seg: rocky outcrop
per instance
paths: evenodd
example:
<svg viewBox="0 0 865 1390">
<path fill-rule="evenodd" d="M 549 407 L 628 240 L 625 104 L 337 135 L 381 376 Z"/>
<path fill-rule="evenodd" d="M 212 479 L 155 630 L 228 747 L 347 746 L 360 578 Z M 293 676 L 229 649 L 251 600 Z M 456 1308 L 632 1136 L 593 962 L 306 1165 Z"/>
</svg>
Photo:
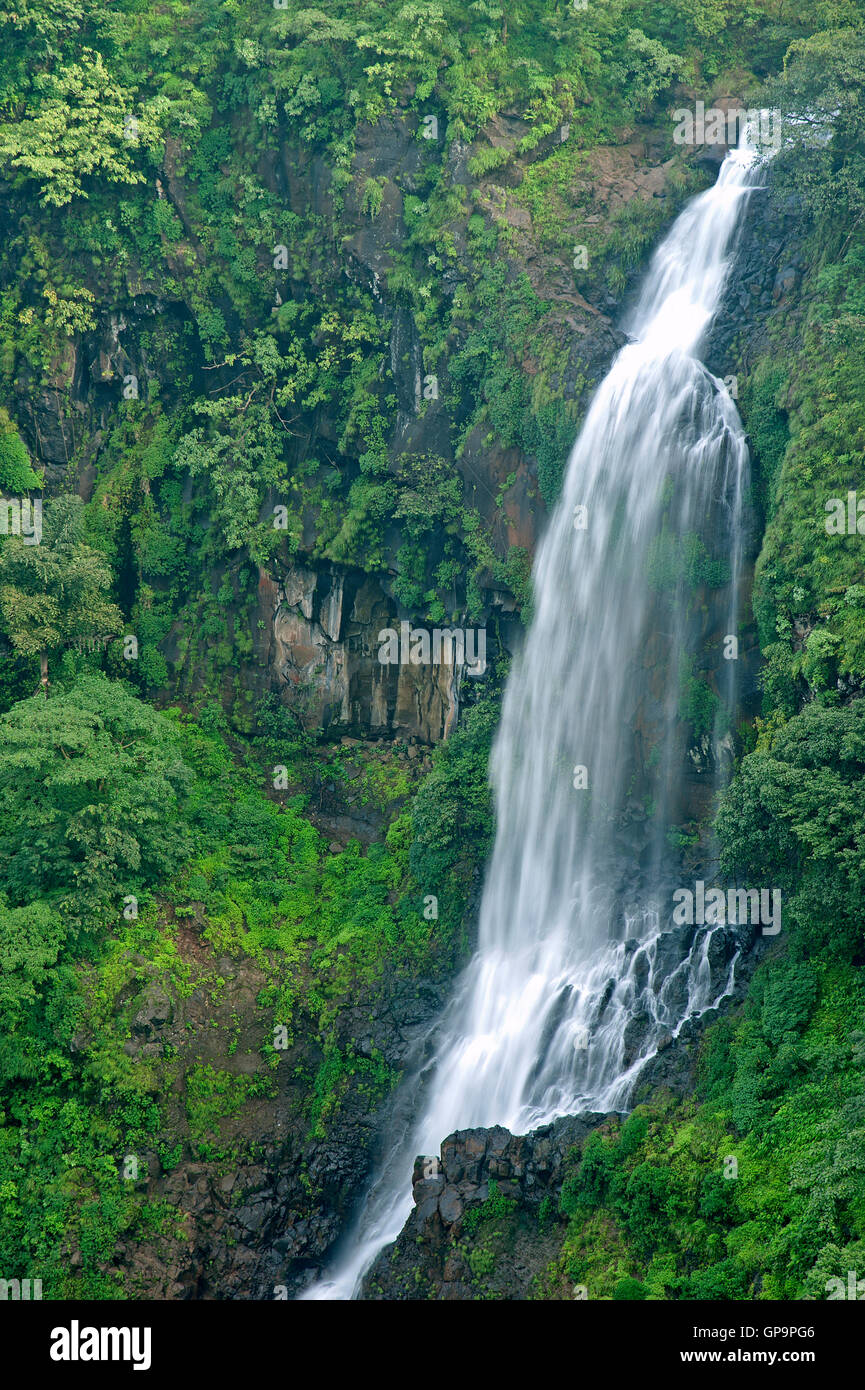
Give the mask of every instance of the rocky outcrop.
<svg viewBox="0 0 865 1390">
<path fill-rule="evenodd" d="M 750 193 L 727 286 L 707 339 L 702 359 L 717 376 L 734 378 L 736 391 L 740 397 L 745 388 L 748 366 L 769 346 L 769 331 L 773 320 L 795 311 L 798 291 L 805 262 L 805 227 L 802 201 L 794 195 L 779 202 L 773 191 L 770 164 L 764 172 L 764 181 Z"/>
<path fill-rule="evenodd" d="M 413 1174 L 414 1208 L 395 1244 L 381 1252 L 364 1279 L 361 1297 L 367 1300 L 439 1299 L 445 1301 L 475 1300 L 480 1298 L 525 1299 L 531 1295 L 536 1280 L 560 1249 L 563 1227 L 558 1208 L 567 1158 L 607 1116 L 597 1113 L 564 1118 L 524 1136 L 514 1136 L 505 1128 L 459 1130 L 443 1141 L 439 1158 L 418 1157 Z M 562 1289 L 559 1297 L 571 1296 Z"/>
<path fill-rule="evenodd" d="M 115 1270 L 125 1297 L 184 1299 L 275 1299 L 293 1297 L 319 1273 L 367 1181 L 386 1096 L 372 1094 L 362 1059 L 377 1056 L 395 1078 L 423 1043 L 442 1008 L 445 980 L 398 978 L 387 972 L 376 988 L 358 987 L 352 1004 L 340 1013 L 332 1040 L 349 1062 L 324 1126 L 317 1127 L 309 1106 L 312 1082 L 324 1059 L 315 1019 L 299 1011 L 284 1049 L 264 1055 L 274 1038 L 272 1018 L 259 999 L 267 978 L 256 961 L 213 953 L 193 925 L 183 927 L 177 939 L 182 959 L 191 972 L 188 988 L 178 989 L 167 974 L 141 956 L 130 957 L 115 1008 L 129 1030 L 124 1049 L 136 1068 L 142 1091 L 158 1091 L 164 1099 L 165 1123 L 156 1147 L 118 1156 L 118 1173 L 132 1190 L 173 1210 L 172 1221 L 160 1230 L 132 1230 L 104 1268 Z M 81 1265 L 80 1253 L 71 1245 L 66 1253 L 73 1271 Z M 75 1039 L 76 1050 L 86 1054 L 92 1039 L 83 1033 Z"/>
<path fill-rule="evenodd" d="M 262 596 L 268 612 L 269 642 L 263 647 L 263 658 L 278 680 L 277 688 L 307 728 L 371 733 L 432 743 L 446 737 L 457 722 L 461 681 L 467 678 L 464 666 L 454 660 L 435 663 L 384 662 L 379 658 L 388 651 L 380 633 L 401 629 L 397 606 L 373 577 L 332 567 L 314 568 L 292 565 L 279 584 L 266 585 Z"/>
</svg>

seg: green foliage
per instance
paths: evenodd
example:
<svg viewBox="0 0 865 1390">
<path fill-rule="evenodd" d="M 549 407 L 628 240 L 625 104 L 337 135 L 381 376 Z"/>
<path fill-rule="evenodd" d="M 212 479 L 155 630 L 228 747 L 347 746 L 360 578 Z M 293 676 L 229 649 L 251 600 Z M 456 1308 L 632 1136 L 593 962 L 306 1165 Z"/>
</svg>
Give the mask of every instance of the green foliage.
<svg viewBox="0 0 865 1390">
<path fill-rule="evenodd" d="M 220 1146 L 218 1142 L 221 1120 L 232 1118 L 241 1111 L 252 1088 L 256 1083 L 252 1077 L 217 1070 L 211 1065 L 196 1064 L 188 1072 L 186 1078 L 186 1105 L 190 1136 L 199 1157 L 207 1160 L 223 1156 L 231 1158 L 234 1146 Z"/>
<path fill-rule="evenodd" d="M 36 902 L 29 906 L 10 909 L 0 905 L 0 1026 L 7 1040 L 26 1019 L 32 1006 L 40 999 L 66 939 L 67 928 L 61 917 L 44 902 Z"/>
<path fill-rule="evenodd" d="M 747 382 L 742 414 L 748 430 L 752 459 L 758 474 L 757 492 L 764 517 L 771 520 L 776 504 L 776 491 L 782 463 L 790 435 L 787 415 L 779 404 L 783 399 L 789 384 L 787 376 L 783 369 L 764 359 Z"/>
<path fill-rule="evenodd" d="M 371 1112 L 393 1086 L 397 1075 L 374 1050 L 369 1058 L 337 1041 L 340 1010 L 361 989 L 380 991 L 383 971 L 451 968 L 465 879 L 480 851 L 464 834 L 453 886 L 444 871 L 440 916 L 428 922 L 408 866 L 410 812 L 395 813 L 409 788 L 402 774 L 378 772 L 369 785 L 392 821 L 386 845 L 349 844 L 335 855 L 304 814 L 303 795 L 276 801 L 264 794 L 260 755 L 269 770 L 275 752 L 309 772 L 316 759 L 315 745 L 272 698 L 259 711 L 257 740 L 247 751 L 228 748 L 225 717 L 216 702 L 203 705 L 195 721 L 154 711 L 120 683 L 92 673 L 13 707 L 0 723 L 0 794 L 9 812 L 0 831 L 0 866 L 7 895 L 0 905 L 0 1105 L 16 1122 L 0 1129 L 0 1190 L 8 1202 L 0 1249 L 11 1277 L 37 1259 L 47 1291 L 81 1290 L 96 1298 L 118 1297 L 122 1292 L 107 1269 L 118 1241 L 142 1239 L 158 1214 L 134 1186 L 118 1194 L 117 1155 L 160 1147 L 166 1169 L 190 1153 L 196 1160 L 242 1162 L 246 1149 L 238 1133 L 248 1104 L 269 1091 L 269 1074 L 248 1076 L 193 1057 L 185 1063 L 185 1130 L 170 1129 L 156 1097 L 174 1075 L 169 1058 L 155 1065 L 125 1055 L 124 1004 L 143 962 L 164 987 L 184 997 L 192 991 L 189 962 L 180 959 L 172 919 L 200 918 L 201 948 L 251 957 L 266 977 L 261 1001 L 294 1033 L 319 1032 L 324 1060 L 311 1080 L 306 1111 L 312 1132 L 322 1137 L 357 1095 Z M 56 1255 L 61 1236 L 83 1254 L 74 1276 Z M 121 906 L 130 891 L 139 896 L 139 918 L 126 921 Z"/>
<path fill-rule="evenodd" d="M 516 1210 L 517 1204 L 515 1200 L 507 1198 L 500 1192 L 496 1180 L 491 1180 L 489 1186 L 489 1194 L 483 1202 L 469 1207 L 464 1214 L 462 1225 L 467 1234 L 474 1235 L 480 1227 L 496 1221 L 504 1220 Z"/>
<path fill-rule="evenodd" d="M 616 1283 L 612 1296 L 614 1301 L 639 1301 L 645 1299 L 648 1291 L 644 1284 L 634 1278 L 628 1277 Z"/>
<path fill-rule="evenodd" d="M 78 497 L 56 498 L 46 509 L 42 540 L 34 545 L 21 534 L 7 537 L 0 548 L 0 616 L 14 648 L 24 655 L 55 654 L 70 643 L 108 640 L 119 631 L 122 614 L 108 596 L 112 583 L 112 573 L 103 556 L 84 542 L 82 508 Z"/>
<path fill-rule="evenodd" d="M 17 430 L 9 419 L 8 413 L 0 408 L 0 493 L 10 495 L 20 494 L 42 486 L 41 480 L 32 468 L 26 447 Z"/>
<path fill-rule="evenodd" d="M 54 72 L 36 73 L 24 116 L 15 123 L 0 124 L 0 156 L 41 186 L 40 202 L 61 207 L 83 192 L 91 177 L 130 184 L 143 181 L 143 175 L 134 169 L 124 142 L 124 119 L 131 114 L 127 96 L 112 78 L 100 53 L 84 48 L 76 64 Z"/>
<path fill-rule="evenodd" d="M 828 947 L 847 960 L 862 942 L 862 928 L 856 904 L 863 890 L 863 864 L 858 848 L 863 833 L 862 806 L 865 771 L 865 701 L 856 701 L 845 709 L 828 709 L 812 703 L 744 759 L 741 770 L 725 799 L 719 817 L 723 868 L 743 880 L 769 882 L 785 890 L 784 911 L 786 920 L 797 927 L 807 948 Z"/>
<path fill-rule="evenodd" d="M 135 699 L 122 685 L 94 675 L 81 677 L 71 689 L 22 701 L 0 719 L 0 788 L 8 811 L 0 832 L 0 871 L 10 903 L 22 906 L 40 901 L 55 902 L 67 921 L 88 925 L 101 914 L 119 918 L 125 895 L 155 883 L 181 863 L 187 844 L 183 824 L 175 819 L 190 778 L 165 719 Z"/>
<path fill-rule="evenodd" d="M 134 954 L 179 992 L 193 988 L 178 946 L 178 921 L 195 924 L 201 950 L 250 957 L 265 979 L 262 1000 L 312 1052 L 305 1118 L 320 1138 L 359 1094 L 370 1111 L 396 1081 L 390 1067 L 347 1044 L 339 1013 L 388 977 L 450 970 L 462 956 L 465 908 L 493 827 L 486 768 L 498 693 L 473 694 L 422 782 L 391 756 L 321 747 L 272 696 L 256 709 L 237 672 L 254 660 L 259 580 L 281 577 L 298 556 L 384 577 L 398 602 L 433 621 L 485 612 L 491 576 L 530 614 L 530 560 L 483 520 L 508 502 L 472 471 L 479 440 L 523 451 L 547 506 L 557 499 L 584 386 L 550 325 L 558 314 L 511 258 L 511 227 L 490 214 L 498 195 L 529 211 L 539 252 L 567 264 L 593 146 L 627 143 L 638 119 L 665 129 L 682 84 L 704 93 L 779 73 L 777 104 L 805 118 L 777 160 L 779 193 L 802 193 L 814 227 L 812 285 L 801 322 L 775 323 L 772 349 L 749 373 L 743 402 L 768 526 L 755 585 L 768 716 L 718 822 L 728 872 L 783 886 L 788 954 L 757 977 L 746 1007 L 707 1038 L 700 1106 L 642 1112 L 591 1137 L 563 1192 L 569 1266 L 590 1262 L 604 1297 L 816 1296 L 862 1238 L 861 951 L 858 691 L 865 681 L 859 538 L 826 536 L 823 501 L 859 485 L 863 453 L 862 34 L 849 0 L 794 13 L 762 0 L 589 6 L 337 2 L 324 13 L 294 0 L 279 8 L 29 0 L 0 12 L 0 137 L 10 229 L 0 260 L 0 379 L 30 442 L 48 411 L 76 486 L 93 501 L 52 497 L 40 545 L 0 538 L 0 622 L 13 656 L 2 669 L 0 874 L 0 1265 L 7 1276 L 39 1267 L 53 1296 L 119 1297 L 113 1252 L 174 1218 L 118 1179 L 117 1154 L 156 1149 L 166 1170 L 184 1157 L 238 1160 L 233 1128 L 267 1084 L 203 1062 L 181 1065 L 187 1136 L 170 1133 L 163 1102 L 179 1075 L 124 1051 L 127 993 L 136 986 Z M 671 200 L 633 199 L 589 237 L 592 263 L 581 292 L 621 295 L 671 211 Z M 394 364 L 382 292 L 411 318 L 425 372 L 439 372 L 451 430 L 430 448 L 394 447 L 414 359 Z M 727 570 L 696 538 L 660 538 L 648 579 L 658 590 L 723 585 Z M 308 812 L 349 789 L 382 820 L 380 842 L 333 849 Z M 396 115 L 419 137 L 393 192 L 369 148 L 369 129 Z M 22 437 L 0 412 L 0 491 L 14 497 L 42 487 Z M 683 676 L 683 709 L 698 735 L 716 723 L 712 691 L 689 669 Z M 344 268 L 372 236 L 383 274 L 366 290 Z M 118 635 L 127 617 L 140 642 L 137 662 L 86 646 Z M 99 448 L 81 413 L 81 370 L 98 393 Z M 494 1190 L 476 1216 L 476 1235 L 514 1212 Z M 812 112 L 837 111 L 832 143 L 805 140 Z M 467 1256 L 476 1280 L 492 1273 L 494 1252 L 484 1243 Z M 47 698 L 30 699 L 41 657 L 52 662 Z M 510 150 L 489 142 L 517 115 L 524 123 Z M 720 1173 L 732 1145 L 743 1161 L 739 1188 Z M 272 795 L 273 764 L 290 768 L 292 791 Z M 191 711 L 157 714 L 132 688 Z M 468 185 L 450 179 L 464 146 L 469 141 Z M 127 371 L 139 378 L 139 399 L 122 397 Z M 440 139 L 423 139 L 423 118 L 436 114 Z M 121 915 L 126 895 L 141 899 L 138 920 Z M 420 912 L 429 892 L 440 899 L 437 920 Z M 520 184 L 507 167 L 528 153 Z"/>
<path fill-rule="evenodd" d="M 865 1116 L 860 1063 L 865 1001 L 859 970 L 819 967 L 788 959 L 767 961 L 756 974 L 742 1016 L 724 1019 L 705 1035 L 700 1080 L 697 1097 L 678 1103 L 659 1101 L 639 1108 L 624 1125 L 593 1132 L 569 1160 L 561 1207 L 571 1221 L 561 1256 L 570 1278 L 590 1283 L 593 1297 L 615 1298 L 625 1269 L 652 1298 L 725 1299 L 826 1297 L 825 1279 L 844 1272 L 842 1244 L 862 1240 L 861 1164 L 851 1170 L 847 1156 Z"/>
<path fill-rule="evenodd" d="M 856 586 L 861 578 L 860 536 L 827 533 L 827 502 L 858 488 L 865 448 L 865 409 L 861 387 L 865 372 L 861 321 L 865 291 L 865 242 L 860 225 L 835 262 L 819 273 L 805 325 L 803 366 L 785 389 L 781 380 L 770 399 L 774 368 L 764 365 L 755 375 L 754 401 L 761 475 L 773 480 L 765 497 L 769 520 L 755 576 L 754 609 L 767 662 L 764 684 L 769 707 L 779 706 L 787 716 L 794 713 L 809 690 L 825 703 L 837 700 L 838 680 L 857 688 L 865 679 L 865 632 L 856 605 Z M 782 451 L 786 429 L 777 416 L 777 401 L 783 400 L 790 413 L 789 442 Z M 839 231 L 824 228 L 814 241 L 838 241 Z"/>
<path fill-rule="evenodd" d="M 473 855 L 483 855 L 492 837 L 492 807 L 486 772 L 490 746 L 498 715 L 498 704 L 492 690 L 487 697 L 468 710 L 454 734 L 440 749 L 432 772 L 421 787 L 412 809 L 413 836 L 409 858 L 412 874 L 424 891 L 435 893 L 447 888 L 451 874 L 466 866 L 465 847 L 471 846 Z"/>
<path fill-rule="evenodd" d="M 865 207 L 865 162 L 862 155 L 865 128 L 861 98 L 865 77 L 865 42 L 861 14 L 854 5 L 844 5 L 816 33 L 794 40 L 785 56 L 784 69 L 768 96 L 793 118 L 786 121 L 787 152 L 778 169 L 784 192 L 794 187 L 815 217 L 857 216 Z M 831 119 L 832 140 L 825 140 L 826 119 Z"/>
</svg>

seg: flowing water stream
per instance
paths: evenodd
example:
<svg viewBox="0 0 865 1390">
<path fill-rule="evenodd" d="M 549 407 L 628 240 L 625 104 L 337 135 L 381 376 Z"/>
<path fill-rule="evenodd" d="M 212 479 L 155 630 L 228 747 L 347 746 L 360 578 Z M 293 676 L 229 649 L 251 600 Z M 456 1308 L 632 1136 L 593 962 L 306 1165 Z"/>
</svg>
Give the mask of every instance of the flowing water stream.
<svg viewBox="0 0 865 1390">
<path fill-rule="evenodd" d="M 737 956 L 712 944 L 718 929 L 672 930 L 670 827 L 681 813 L 688 767 L 681 712 L 683 689 L 706 690 L 693 679 L 701 651 L 736 633 L 748 456 L 739 415 L 728 392 L 697 357 L 723 291 L 747 194 L 759 184 L 760 160 L 745 144 L 727 155 L 715 186 L 687 205 L 654 256 L 641 296 L 625 327 L 629 338 L 596 393 L 568 462 L 563 491 L 535 560 L 533 623 L 508 681 L 492 762 L 497 830 L 482 900 L 477 951 L 460 980 L 439 1029 L 434 1058 L 409 1082 L 412 1119 L 396 1133 L 330 1274 L 302 1295 L 308 1299 L 350 1299 L 376 1253 L 398 1235 L 412 1206 L 410 1176 L 416 1154 L 437 1154 L 442 1140 L 456 1129 L 501 1124 L 517 1134 L 578 1110 L 625 1110 L 635 1077 L 664 1036 L 674 1036 L 687 1018 L 711 1008 L 730 986 Z M 709 713 L 710 782 L 724 775 L 725 718 L 735 709 L 736 663 L 718 654 Z"/>
</svg>

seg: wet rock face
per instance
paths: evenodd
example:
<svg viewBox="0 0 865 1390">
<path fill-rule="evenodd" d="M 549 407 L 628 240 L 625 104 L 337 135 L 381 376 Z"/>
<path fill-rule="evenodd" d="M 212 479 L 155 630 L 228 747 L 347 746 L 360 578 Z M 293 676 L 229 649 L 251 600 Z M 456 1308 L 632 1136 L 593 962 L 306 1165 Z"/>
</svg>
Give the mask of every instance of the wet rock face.
<svg viewBox="0 0 865 1390">
<path fill-rule="evenodd" d="M 502 1127 L 458 1131 L 443 1141 L 440 1157 L 418 1157 L 413 1174 L 414 1209 L 396 1243 L 380 1253 L 364 1280 L 361 1299 L 386 1301 L 431 1298 L 449 1301 L 474 1300 L 486 1296 L 509 1299 L 526 1299 L 538 1274 L 555 1255 L 561 1240 L 561 1224 L 556 1213 L 564 1176 L 565 1158 L 607 1117 L 601 1113 L 568 1117 L 519 1137 Z M 494 1271 L 472 1254 L 489 1238 L 492 1246 L 505 1235 L 510 1249 Z M 538 1221 L 542 1203 L 550 1215 L 549 1221 Z"/>
<path fill-rule="evenodd" d="M 438 177 L 465 202 L 449 228 L 457 255 L 442 269 L 442 290 L 453 297 L 467 278 L 468 219 L 480 208 L 513 231 L 504 250 L 511 276 L 525 274 L 550 312 L 515 366 L 531 379 L 548 372 L 547 391 L 574 410 L 574 424 L 623 339 L 613 324 L 614 304 L 591 305 L 575 288 L 570 249 L 544 250 L 530 215 L 512 196 L 530 163 L 548 154 L 560 135 L 551 133 L 537 148 L 520 155 L 515 148 L 530 127 L 517 113 L 499 115 L 473 147 L 455 140 L 446 147 L 443 121 L 436 138 L 425 139 L 416 114 L 401 110 L 358 128 L 349 183 L 335 201 L 333 171 L 321 156 L 287 143 L 261 153 L 256 171 L 285 208 L 298 216 L 340 221 L 340 265 L 328 267 L 336 293 L 346 280 L 369 292 L 388 336 L 387 363 L 397 406 L 387 447 L 394 472 L 405 455 L 442 458 L 461 481 L 466 508 L 478 510 L 498 558 L 516 546 L 532 553 L 547 519 L 534 455 L 480 427 L 471 431 L 457 458 L 454 443 L 465 420 L 453 413 L 446 355 L 436 364 L 437 389 L 425 391 L 424 336 L 406 298 L 388 289 L 388 276 L 407 249 L 405 197 L 423 195 Z M 459 689 L 452 672 L 409 667 L 384 670 L 375 659 L 378 627 L 421 616 L 401 609 L 391 590 L 403 537 L 393 526 L 380 575 L 352 577 L 315 558 L 315 518 L 305 518 L 301 552 L 272 565 L 266 582 L 288 588 L 279 602 L 256 615 L 273 627 L 262 637 L 254 630 L 255 662 L 242 662 L 238 681 L 256 696 L 274 688 L 310 727 L 414 736 L 430 743 L 445 737 L 459 718 Z M 131 263 L 121 290 L 94 282 L 94 329 L 70 338 L 41 382 L 23 373 L 16 383 L 16 412 L 28 447 L 53 488 L 77 487 L 86 498 L 93 493 L 98 458 L 123 402 L 124 383 L 133 379 L 143 401 L 155 381 L 169 411 L 177 398 L 163 360 L 145 348 L 155 320 L 185 332 L 193 322 L 191 266 L 202 264 L 206 253 L 195 233 L 194 201 L 176 139 L 170 138 L 155 185 L 156 199 L 170 204 L 183 228 L 183 240 L 164 254 L 171 279 Z M 630 200 L 664 196 L 667 170 L 651 146 L 649 127 L 640 139 L 596 150 L 584 187 L 568 194 L 597 223 Z M 163 644 L 176 688 L 197 689 L 199 653 L 180 661 L 176 625 Z M 514 597 L 487 571 L 479 577 L 486 617 L 514 611 Z M 506 166 L 479 177 L 468 173 L 471 156 L 489 143 L 512 153 Z M 310 456 L 319 440 L 339 438 L 335 421 L 323 406 L 308 420 Z M 227 296 L 218 306 L 233 334 L 247 330 Z M 284 301 L 292 292 L 290 269 L 279 289 Z M 297 563 L 297 576 L 284 576 L 283 567 Z M 370 210 L 370 184 L 375 186 L 376 213 Z M 262 270 L 270 273 L 269 257 L 262 251 Z"/>
<path fill-rule="evenodd" d="M 454 661 L 413 664 L 409 659 L 383 662 L 387 639 L 379 638 L 382 632 L 401 632 L 396 605 L 376 580 L 357 572 L 310 568 L 295 564 L 287 572 L 280 583 L 266 582 L 259 589 L 270 641 L 260 653 L 275 680 L 277 690 L 310 730 L 360 731 L 433 743 L 448 736 L 457 723 L 462 680 L 473 679 Z M 409 656 L 408 643 L 404 643 L 401 655 Z"/>
<path fill-rule="evenodd" d="M 773 195 L 770 168 L 765 184 L 751 192 L 725 293 L 710 330 L 702 357 L 715 375 L 742 375 L 744 348 L 750 361 L 765 350 L 769 343 L 768 330 L 772 317 L 786 313 L 794 304 L 805 263 L 803 212 L 795 200 L 788 199 L 782 206 Z"/>
<path fill-rule="evenodd" d="M 539 490 L 537 460 L 479 427 L 469 433 L 457 459 L 453 448 L 457 421 L 448 409 L 447 357 L 437 362 L 434 392 L 425 389 L 424 343 L 410 306 L 388 290 L 388 275 L 407 240 L 403 199 L 427 189 L 431 172 L 441 167 L 443 127 L 435 139 L 423 139 L 416 114 L 392 114 L 358 130 L 350 184 L 344 193 L 344 276 L 372 294 L 375 308 L 389 331 L 388 360 L 397 413 L 387 448 L 395 472 L 405 455 L 443 458 L 462 481 L 465 505 L 480 512 L 498 556 L 515 546 L 532 553 L 545 523 L 546 509 Z M 447 736 L 459 718 L 459 681 L 448 668 L 382 667 L 377 661 L 377 631 L 419 617 L 402 609 L 390 592 L 401 538 L 396 528 L 387 541 L 386 574 L 361 580 L 346 575 L 330 622 L 321 614 L 337 578 L 331 566 L 300 558 L 273 613 L 273 633 L 266 659 L 280 695 L 310 727 L 413 736 L 431 743 Z M 529 128 L 519 116 L 498 116 L 480 140 L 513 153 L 506 167 L 479 178 L 468 175 L 469 146 L 453 142 L 445 161 L 445 180 L 458 190 L 473 188 L 476 204 L 507 224 L 517 234 L 507 252 L 514 274 L 527 273 L 539 298 L 552 304 L 538 342 L 526 342 L 521 368 L 529 378 L 537 375 L 546 359 L 556 358 L 548 389 L 581 411 L 624 340 L 605 308 L 590 304 L 576 291 L 570 258 L 540 252 L 528 212 L 503 191 L 521 183 L 526 165 L 549 151 L 558 136 L 551 136 L 535 151 L 517 156 L 516 145 Z M 597 150 L 586 194 L 600 222 L 629 200 L 663 197 L 668 170 L 642 137 L 625 146 Z M 329 173 L 300 152 L 267 170 L 294 211 L 325 213 L 329 207 Z M 480 577 L 488 616 L 513 610 L 513 600 L 487 573 Z M 452 296 L 466 274 L 458 260 L 443 272 L 443 292 Z M 467 248 L 466 220 L 456 217 L 451 229 L 460 257 Z M 377 210 L 372 217 L 365 197 L 375 183 Z M 333 423 L 322 417 L 316 427 L 326 433 Z M 303 539 L 311 551 L 312 534 Z"/>
</svg>

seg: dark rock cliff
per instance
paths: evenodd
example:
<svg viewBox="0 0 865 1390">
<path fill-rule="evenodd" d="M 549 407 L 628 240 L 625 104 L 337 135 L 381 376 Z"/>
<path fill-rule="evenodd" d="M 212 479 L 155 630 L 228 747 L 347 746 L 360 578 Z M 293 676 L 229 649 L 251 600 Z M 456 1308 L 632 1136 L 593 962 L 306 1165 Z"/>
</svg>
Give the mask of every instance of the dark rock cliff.
<svg viewBox="0 0 865 1390">
<path fill-rule="evenodd" d="M 398 260 L 410 253 L 404 201 L 426 187 L 431 167 L 442 162 L 441 145 L 419 139 L 416 116 L 395 115 L 359 129 L 347 185 L 320 155 L 287 143 L 260 155 L 256 172 L 290 215 L 323 220 L 339 227 L 340 263 L 335 267 L 323 246 L 309 250 L 315 273 L 368 292 L 389 336 L 388 369 L 396 404 L 386 450 L 395 471 L 402 457 L 437 457 L 460 479 L 464 505 L 477 510 L 494 554 L 502 560 L 513 547 L 532 554 L 547 513 L 539 486 L 537 455 L 474 427 L 457 451 L 454 441 L 462 423 L 449 378 L 447 354 L 436 365 L 436 390 L 425 391 L 424 344 L 413 310 L 388 280 Z M 381 568 L 363 572 L 316 555 L 319 519 L 314 510 L 305 512 L 299 548 L 283 548 L 261 574 L 258 607 L 231 609 L 234 636 L 253 640 L 253 658 L 239 660 L 235 684 L 226 683 L 225 703 L 237 706 L 237 689 L 255 697 L 274 689 L 307 727 L 337 733 L 368 732 L 432 743 L 446 736 L 459 718 L 459 671 L 427 665 L 385 670 L 377 660 L 379 631 L 423 618 L 396 597 L 402 530 L 391 528 Z M 181 403 L 170 369 L 155 350 L 156 337 L 194 340 L 194 269 L 204 266 L 206 253 L 196 229 L 196 188 L 174 140 L 168 139 L 154 197 L 175 219 L 179 237 L 162 245 L 167 273 L 158 274 L 132 261 L 112 288 L 90 268 L 94 328 L 70 334 L 41 386 L 23 369 L 15 383 L 14 410 L 35 463 L 44 466 L 49 490 L 74 488 L 90 499 L 125 390 L 145 402 L 153 392 L 169 413 Z M 497 118 L 473 147 L 454 142 L 443 159 L 442 186 L 463 201 L 464 210 L 449 223 L 457 255 L 442 271 L 442 292 L 453 301 L 466 280 L 462 266 L 472 205 L 503 233 L 500 248 L 510 281 L 524 274 L 545 311 L 534 340 L 525 343 L 519 371 L 571 414 L 575 428 L 588 399 L 624 338 L 614 325 L 619 302 L 602 286 L 578 292 L 568 245 L 549 248 L 515 194 L 531 166 L 549 155 L 561 135 L 549 136 L 527 154 L 515 149 L 529 126 L 515 115 Z M 580 184 L 559 191 L 574 237 L 608 230 L 616 213 L 630 204 L 675 207 L 667 186 L 675 160 L 665 160 L 657 133 L 650 126 L 623 132 L 621 144 L 592 149 Z M 161 645 L 169 667 L 167 695 L 192 699 L 205 684 L 206 653 L 186 618 L 177 621 Z M 487 568 L 481 576 L 482 608 L 475 625 L 491 627 L 490 639 L 512 652 L 521 633 L 512 590 Z M 317 455 L 337 459 L 338 424 L 327 406 L 319 406 L 304 416 L 302 436 L 292 444 L 298 464 Z M 469 159 L 490 146 L 509 155 L 503 167 L 479 176 L 469 174 Z M 225 376 L 194 355 L 188 366 L 203 395 Z M 309 275 L 309 265 L 277 272 L 277 304 L 291 299 L 293 275 Z M 226 295 L 217 306 L 235 337 L 248 329 Z M 371 183 L 380 196 L 374 217 L 364 202 Z M 356 460 L 337 460 L 349 473 Z"/>
<path fill-rule="evenodd" d="M 559 1251 L 562 1224 L 557 1211 L 568 1157 L 607 1117 L 600 1113 L 565 1118 L 523 1136 L 515 1136 L 503 1127 L 457 1131 L 442 1142 L 440 1159 L 418 1159 L 412 1180 L 415 1207 L 396 1243 L 380 1253 L 364 1280 L 362 1299 L 388 1301 L 426 1299 L 449 1301 L 492 1299 L 525 1299 L 537 1290 L 537 1280 Z M 573 1296 L 559 1280 L 556 1291 L 547 1295 L 562 1298 Z"/>
</svg>

